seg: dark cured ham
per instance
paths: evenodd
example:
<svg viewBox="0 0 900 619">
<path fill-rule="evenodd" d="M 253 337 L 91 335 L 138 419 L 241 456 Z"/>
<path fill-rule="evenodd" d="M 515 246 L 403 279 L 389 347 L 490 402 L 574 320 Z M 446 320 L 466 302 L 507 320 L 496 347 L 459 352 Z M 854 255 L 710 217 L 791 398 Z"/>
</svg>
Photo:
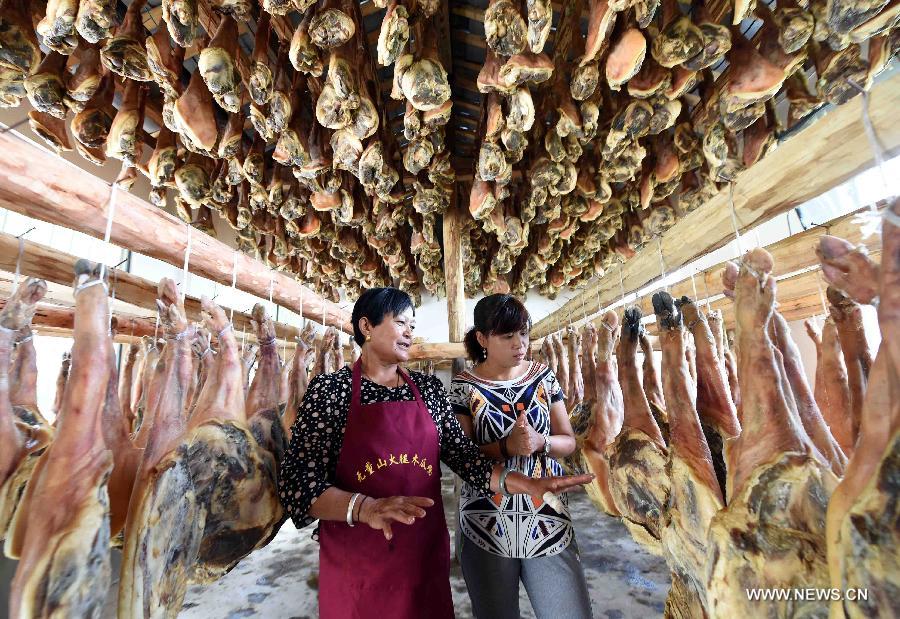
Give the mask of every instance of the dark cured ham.
<svg viewBox="0 0 900 619">
<path fill-rule="evenodd" d="M 826 602 L 798 600 L 748 600 L 747 588 L 827 587 L 828 577 L 825 559 L 824 519 L 827 502 L 837 482 L 827 463 L 820 460 L 795 408 L 789 405 L 790 386 L 784 377 L 778 349 L 769 334 L 775 300 L 772 257 L 764 249 L 755 249 L 744 255 L 740 270 L 730 263 L 722 280 L 735 301 L 739 378 L 742 390 L 741 435 L 731 443 L 730 459 L 736 469 L 729 472 L 733 494 L 727 507 L 713 518 L 708 538 L 710 544 L 707 586 L 709 609 L 713 616 L 826 616 Z"/>
<path fill-rule="evenodd" d="M 669 479 L 665 469 L 668 458 L 667 449 L 660 430 L 653 417 L 639 377 L 636 357 L 639 337 L 642 329 L 640 308 L 631 307 L 625 310 L 622 329 L 616 353 L 618 376 L 623 398 L 624 418 L 622 429 L 606 450 L 610 473 L 609 488 L 615 503 L 621 513 L 623 522 L 635 540 L 652 553 L 661 555 L 660 530 L 662 515 L 669 495 Z"/>
</svg>

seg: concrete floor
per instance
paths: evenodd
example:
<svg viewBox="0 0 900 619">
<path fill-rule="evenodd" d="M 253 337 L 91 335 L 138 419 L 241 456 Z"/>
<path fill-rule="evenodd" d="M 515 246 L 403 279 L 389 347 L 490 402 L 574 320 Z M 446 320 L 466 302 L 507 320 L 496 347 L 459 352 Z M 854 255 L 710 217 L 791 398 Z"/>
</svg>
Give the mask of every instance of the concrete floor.
<svg viewBox="0 0 900 619">
<path fill-rule="evenodd" d="M 193 586 L 189 590 L 179 619 L 237 619 L 245 617 L 258 617 L 268 619 L 296 619 L 317 617 L 318 546 L 310 537 L 311 529 L 298 531 L 288 522 L 268 546 L 250 556 L 224 578 L 210 586 Z M 633 541 L 620 521 L 598 513 L 584 493 L 571 496 L 570 505 L 591 597 L 594 617 L 600 619 L 641 619 L 661 616 L 669 585 L 669 575 L 664 561 L 647 553 Z M 451 585 L 457 619 L 472 618 L 471 607 L 460 568 L 454 560 L 451 571 Z M 445 474 L 445 499 L 448 523 L 454 523 L 452 511 L 452 483 Z M 535 618 L 523 587 L 520 587 L 520 609 L 523 618 Z"/>
<path fill-rule="evenodd" d="M 271 619 L 296 619 L 317 617 L 318 544 L 310 538 L 311 529 L 297 530 L 289 521 L 268 546 L 246 558 L 230 573 L 212 585 L 190 587 L 179 619 L 237 619 L 248 617 Z M 642 619 L 661 616 L 669 585 L 669 575 L 664 561 L 647 553 L 633 541 L 619 520 L 600 514 L 583 493 L 571 495 L 570 505 L 581 555 L 591 596 L 594 617 L 598 619 Z M 471 607 L 460 568 L 454 560 L 451 572 L 451 585 L 457 619 L 472 618 Z M 6 614 L 8 588 L 16 563 L 0 556 L 0 618 Z M 445 475 L 445 511 L 453 534 L 452 476 Z M 523 618 L 532 619 L 534 615 L 524 590 L 520 587 L 520 609 Z M 105 619 L 115 619 L 115 583 L 110 592 Z M 120 552 L 113 551 L 113 575 L 118 573 Z"/>
</svg>

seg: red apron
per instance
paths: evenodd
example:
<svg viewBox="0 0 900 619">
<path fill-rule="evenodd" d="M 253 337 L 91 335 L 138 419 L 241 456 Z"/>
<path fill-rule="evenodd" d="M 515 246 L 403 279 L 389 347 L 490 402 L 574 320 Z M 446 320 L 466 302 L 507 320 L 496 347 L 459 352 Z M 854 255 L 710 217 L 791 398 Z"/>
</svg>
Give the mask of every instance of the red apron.
<svg viewBox="0 0 900 619">
<path fill-rule="evenodd" d="M 445 521 L 440 484 L 439 441 L 436 426 L 415 385 L 405 372 L 400 372 L 415 397 L 414 401 L 360 405 L 361 362 L 357 361 L 352 368 L 352 393 L 342 447 L 337 466 L 335 486 L 350 492 L 359 492 L 374 498 L 397 496 L 418 496 L 431 498 L 436 503 L 426 510 L 426 516 L 412 524 L 392 523 L 393 538 L 389 543 L 381 532 L 359 522 L 352 529 L 345 522 L 321 521 L 319 527 L 320 557 L 319 606 L 321 619 L 341 619 L 375 617 L 381 619 L 454 618 L 449 582 L 449 536 Z"/>
</svg>

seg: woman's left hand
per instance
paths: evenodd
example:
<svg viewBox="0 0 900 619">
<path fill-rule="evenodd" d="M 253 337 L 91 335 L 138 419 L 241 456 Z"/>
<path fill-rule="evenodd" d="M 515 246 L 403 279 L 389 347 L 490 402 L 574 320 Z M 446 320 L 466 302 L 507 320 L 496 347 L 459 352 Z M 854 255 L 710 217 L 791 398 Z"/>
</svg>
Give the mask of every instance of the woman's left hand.
<svg viewBox="0 0 900 619">
<path fill-rule="evenodd" d="M 555 494 L 561 494 L 567 492 L 582 490 L 582 486 L 593 481 L 595 476 L 591 474 L 585 474 L 583 475 L 559 476 L 536 478 L 530 478 L 528 482 L 528 494 L 535 496 L 541 497 L 547 492 Z"/>
</svg>

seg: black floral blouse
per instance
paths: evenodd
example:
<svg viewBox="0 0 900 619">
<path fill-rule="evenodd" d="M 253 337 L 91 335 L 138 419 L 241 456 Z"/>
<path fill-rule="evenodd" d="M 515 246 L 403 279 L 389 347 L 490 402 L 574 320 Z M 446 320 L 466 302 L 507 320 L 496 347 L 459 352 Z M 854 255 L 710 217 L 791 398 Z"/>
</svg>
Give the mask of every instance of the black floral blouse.
<svg viewBox="0 0 900 619">
<path fill-rule="evenodd" d="M 316 376 L 310 383 L 299 409 L 297 419 L 292 429 L 292 440 L 282 460 L 279 475 L 279 495 L 283 506 L 297 528 L 305 527 L 316 520 L 307 514 L 313 502 L 327 489 L 333 485 L 349 409 L 352 384 L 352 375 L 349 366 L 334 373 Z M 493 464 L 465 434 L 451 408 L 439 377 L 411 371 L 410 377 L 419 390 L 425 404 L 434 420 L 439 435 L 441 460 L 472 487 L 488 495 Z M 401 387 L 389 388 L 362 377 L 360 398 L 361 405 L 390 401 L 414 401 L 412 390 L 404 383 Z"/>
</svg>

